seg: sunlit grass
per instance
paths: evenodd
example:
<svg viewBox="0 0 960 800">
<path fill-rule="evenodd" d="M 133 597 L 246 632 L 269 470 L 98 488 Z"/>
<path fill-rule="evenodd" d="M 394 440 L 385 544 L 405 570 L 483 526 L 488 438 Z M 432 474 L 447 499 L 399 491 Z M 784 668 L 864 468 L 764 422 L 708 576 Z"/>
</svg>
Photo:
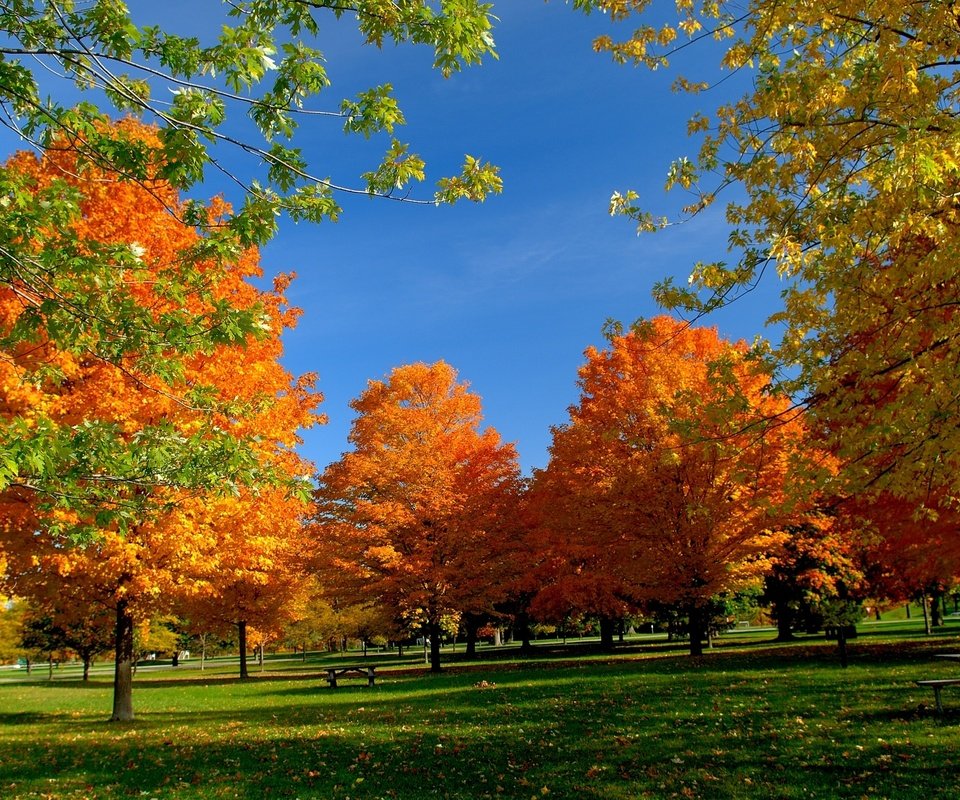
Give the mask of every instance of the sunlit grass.
<svg viewBox="0 0 960 800">
<path fill-rule="evenodd" d="M 639 651 L 578 661 L 556 652 L 557 662 L 508 660 L 455 665 L 439 676 L 430 676 L 412 661 L 396 672 L 386 669 L 372 690 L 359 679 L 329 690 L 316 662 L 280 661 L 245 684 L 220 673 L 140 674 L 135 690 L 136 722 L 108 724 L 109 682 L 38 681 L 0 686 L 0 789 L 3 797 L 98 798 L 420 798 L 786 798 L 955 798 L 960 796 L 960 690 L 943 694 L 949 712 L 941 719 L 932 711 L 932 694 L 913 685 L 913 679 L 960 675 L 960 664 L 934 658 L 935 653 L 960 649 L 956 638 L 898 642 L 892 630 L 888 642 L 862 636 L 852 647 L 849 669 L 840 668 L 834 647 L 813 640 L 784 648 L 739 637 L 696 662 L 677 652 Z M 387 666 L 396 656 L 369 656 Z"/>
</svg>

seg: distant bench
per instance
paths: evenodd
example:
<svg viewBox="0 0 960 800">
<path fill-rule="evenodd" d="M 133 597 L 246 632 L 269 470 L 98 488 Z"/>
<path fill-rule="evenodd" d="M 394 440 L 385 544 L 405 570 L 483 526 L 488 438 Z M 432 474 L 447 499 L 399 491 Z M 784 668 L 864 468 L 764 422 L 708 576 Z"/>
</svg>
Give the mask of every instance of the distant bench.
<svg viewBox="0 0 960 800">
<path fill-rule="evenodd" d="M 366 677 L 368 682 L 368 686 L 375 686 L 375 666 L 352 666 L 354 667 L 328 668 L 326 680 L 331 688 L 336 688 L 338 684 L 337 682 L 339 677 L 349 676 Z"/>
<path fill-rule="evenodd" d="M 943 715 L 943 708 L 941 694 L 942 688 L 946 686 L 960 685 L 960 677 L 953 679 L 939 679 L 917 680 L 914 682 L 919 686 L 925 686 L 933 689 L 935 697 L 937 712 Z"/>
</svg>

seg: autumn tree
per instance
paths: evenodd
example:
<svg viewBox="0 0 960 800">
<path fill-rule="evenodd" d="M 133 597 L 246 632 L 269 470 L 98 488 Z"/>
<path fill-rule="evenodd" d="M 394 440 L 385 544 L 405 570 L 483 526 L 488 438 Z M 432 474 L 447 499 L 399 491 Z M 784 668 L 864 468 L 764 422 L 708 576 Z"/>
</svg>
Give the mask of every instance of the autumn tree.
<svg viewBox="0 0 960 800">
<path fill-rule="evenodd" d="M 429 204 L 479 199 L 501 188 L 496 168 L 467 155 L 461 172 L 438 180 L 434 193 L 417 200 L 409 191 L 426 177 L 425 161 L 397 137 L 405 118 L 387 83 L 345 98 L 328 98 L 333 67 L 316 46 L 321 24 L 353 25 L 367 45 L 378 48 L 388 42 L 421 45 L 433 50 L 435 68 L 447 76 L 494 53 L 490 8 L 473 0 L 389 3 L 361 0 L 339 3 L 257 0 L 233 3 L 204 42 L 190 20 L 187 33 L 150 24 L 147 5 L 133 12 L 120 2 L 53 3 L 28 0 L 0 8 L 0 96 L 6 125 L 52 164 L 67 147 L 71 169 L 42 179 L 19 163 L 0 171 L 0 302 L 11 301 L 0 319 L 0 353 L 17 360 L 18 384 L 70 378 L 41 344 L 77 359 L 137 369 L 145 389 L 177 394 L 167 381 L 188 355 L 213 353 L 220 344 L 240 344 L 265 330 L 259 307 L 226 303 L 214 290 L 248 248 L 263 245 L 274 233 L 281 210 L 296 220 L 336 220 L 342 197 L 355 193 Z M 100 425 L 83 417 L 68 424 L 10 414 L 0 424 L 0 490 L 15 485 L 67 506 L 96 505 L 123 481 L 143 481 L 143 465 Z M 162 280 L 156 280 L 157 255 L 142 256 L 140 238 L 103 235 L 118 218 L 90 236 L 84 192 L 105 196 L 120 178 L 140 185 L 168 218 L 167 225 L 194 231 L 162 264 Z M 155 464 L 164 453 L 164 480 L 194 487 L 204 475 L 209 481 L 256 480 L 230 454 L 210 452 L 218 429 L 212 424 L 190 436 L 168 437 L 152 451 Z M 384 155 L 358 176 L 334 176 L 341 161 L 328 146 L 307 151 L 295 144 L 302 123 L 336 125 L 351 135 L 383 141 Z M 197 189 L 210 172 L 225 172 L 244 193 L 235 210 L 222 205 L 214 215 L 196 198 L 182 203 L 175 195 Z M 110 125 L 109 114 L 137 117 L 157 127 L 156 136 L 131 135 L 130 127 Z M 180 399 L 189 405 L 208 404 L 213 398 L 184 390 Z M 90 170 L 98 179 L 79 183 L 68 176 Z M 154 302 L 140 303 L 147 282 Z M 71 104 L 78 89 L 84 93 L 82 102 Z"/>
<path fill-rule="evenodd" d="M 493 429 L 481 430 L 481 402 L 444 361 L 428 365 L 421 363 L 395 368 L 385 381 L 373 381 L 351 405 L 357 414 L 348 438 L 353 448 L 323 472 L 317 494 L 316 554 L 323 562 L 323 583 L 350 601 L 369 600 L 393 609 L 398 616 L 423 616 L 431 645 L 431 669 L 438 672 L 442 620 L 444 616 L 485 604 L 498 587 L 497 555 L 508 538 L 518 478 L 517 456 L 512 445 L 502 443 Z"/>
<path fill-rule="evenodd" d="M 850 0 L 840 3 L 751 1 L 677 4 L 677 20 L 655 18 L 649 0 L 576 0 L 580 9 L 608 11 L 614 20 L 631 24 L 627 36 L 603 36 L 594 44 L 617 60 L 662 69 L 691 42 L 713 36 L 719 63 L 701 74 L 677 77 L 676 88 L 696 93 L 738 71 L 748 73 L 744 94 L 691 119 L 688 130 L 701 139 L 697 158 L 681 158 L 670 167 L 667 186 L 693 194 L 682 216 L 694 217 L 725 196 L 732 261 L 696 264 L 687 287 L 665 281 L 655 292 L 665 306 L 703 313 L 732 302 L 765 278 L 779 276 L 782 304 L 769 319 L 782 334 L 768 353 L 788 394 L 811 406 L 812 424 L 841 459 L 847 494 L 889 492 L 930 508 L 954 505 L 957 497 L 958 428 L 949 421 L 955 417 L 960 375 L 955 368 L 960 350 L 956 304 L 958 145 L 959 27 L 952 3 Z M 644 230 L 667 224 L 642 208 L 634 192 L 613 196 L 613 210 L 634 216 Z"/>
<path fill-rule="evenodd" d="M 570 565 L 556 577 L 572 605 L 602 614 L 617 613 L 621 607 L 657 601 L 674 605 L 689 619 L 691 654 L 700 654 L 708 606 L 712 597 L 755 581 L 769 568 L 769 558 L 783 539 L 783 521 L 779 509 L 798 431 L 787 400 L 769 393 L 769 376 L 749 357 L 746 346 L 722 341 L 714 329 L 690 327 L 665 316 L 641 323 L 626 333 L 611 331 L 607 349 L 589 349 L 578 379 L 582 394 L 568 424 L 555 428 L 548 467 L 535 477 L 535 491 L 542 494 L 542 528 L 559 561 Z"/>
<path fill-rule="evenodd" d="M 261 488 L 257 493 L 245 488 L 237 496 L 206 498 L 202 507 L 194 507 L 192 523 L 210 532 L 196 576 L 202 587 L 183 605 L 194 626 L 211 632 L 234 626 L 238 635 L 241 679 L 248 679 L 247 653 L 253 629 L 257 632 L 256 643 L 260 645 L 280 637 L 288 625 L 302 617 L 309 597 L 316 589 L 306 574 L 308 542 L 304 530 L 304 521 L 311 509 L 307 498 L 293 495 L 283 486 Z M 303 474 L 309 465 L 290 454 L 285 469 Z"/>
<path fill-rule="evenodd" d="M 810 632 L 822 628 L 824 604 L 863 587 L 864 577 L 861 559 L 863 547 L 834 515 L 810 514 L 808 518 L 788 527 L 786 540 L 771 560 L 771 569 L 764 579 L 762 600 L 769 605 L 778 630 L 777 641 L 790 641 L 797 631 Z"/>
<path fill-rule="evenodd" d="M 27 607 L 26 602 L 0 596 L 0 663 L 5 663 L 15 662 L 26 655 L 21 645 L 20 636 Z"/>
<path fill-rule="evenodd" d="M 82 581 L 116 614 L 114 719 L 132 719 L 131 682 L 135 623 L 167 610 L 179 591 L 194 591 L 198 561 L 215 531 L 196 523 L 196 512 L 209 498 L 256 478 L 275 487 L 296 485 L 284 467 L 298 441 L 297 430 L 316 421 L 314 410 L 319 401 L 309 376 L 296 380 L 279 365 L 281 332 L 295 323 L 298 313 L 286 307 L 283 292 L 289 277 L 279 277 L 271 290 L 257 289 L 249 279 L 260 275 L 256 251 L 246 250 L 228 266 L 215 261 L 205 279 L 210 284 L 205 298 L 183 294 L 174 301 L 204 313 L 224 307 L 250 311 L 260 329 L 257 335 L 228 331 L 216 347 L 182 357 L 164 376 L 141 370 L 135 356 L 115 362 L 87 352 L 78 353 L 41 337 L 32 348 L 21 346 L 0 363 L 0 380 L 5 388 L 0 417 L 18 437 L 4 442 L 16 452 L 14 479 L 1 494 L 0 547 L 7 557 L 6 580 L 12 593 L 29 598 L 46 590 L 46 582 Z M 182 206 L 173 187 L 161 180 L 148 187 L 90 167 L 80 169 L 76 150 L 65 148 L 40 161 L 26 155 L 13 160 L 8 172 L 25 175 L 37 193 L 53 186 L 82 198 L 80 219 L 70 221 L 84 241 L 130 252 L 139 266 L 128 289 L 130 302 L 163 318 L 174 299 L 155 289 L 165 283 L 166 268 L 196 244 L 200 234 L 168 212 Z M 22 465 L 46 453 L 50 438 L 34 447 L 34 436 L 57 437 L 70 463 L 61 483 L 37 486 Z M 14 328 L 32 307 L 12 291 L 0 296 L 0 314 Z M 71 548 L 63 540 L 64 534 L 79 530 L 97 532 L 87 549 Z M 156 132 L 128 122 L 122 126 L 130 140 L 156 138 Z M 208 213 L 216 218 L 220 206 L 215 203 Z M 188 328 L 182 336 L 206 335 Z M 38 475 L 57 460 L 40 465 Z M 245 478 L 231 483 L 226 475 Z M 53 503 L 37 502 L 45 494 Z"/>
<path fill-rule="evenodd" d="M 957 511 L 943 508 L 934 516 L 919 512 L 913 502 L 887 492 L 869 500 L 852 501 L 844 506 L 844 511 L 854 524 L 864 531 L 865 544 L 866 574 L 873 595 L 899 601 L 917 600 L 921 604 L 928 634 L 934 625 L 941 624 L 942 616 L 938 607 L 943 598 L 960 578 L 960 539 L 957 535 L 960 517 Z"/>
</svg>

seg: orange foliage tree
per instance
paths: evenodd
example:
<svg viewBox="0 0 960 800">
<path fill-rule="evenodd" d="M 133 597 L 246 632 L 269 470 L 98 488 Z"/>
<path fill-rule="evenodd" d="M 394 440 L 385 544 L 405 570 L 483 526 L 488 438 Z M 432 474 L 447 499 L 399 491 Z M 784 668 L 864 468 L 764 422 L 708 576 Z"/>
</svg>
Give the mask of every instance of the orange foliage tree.
<svg viewBox="0 0 960 800">
<path fill-rule="evenodd" d="M 877 496 L 854 498 L 843 505 L 842 509 L 851 524 L 863 532 L 865 559 L 868 565 L 867 575 L 874 595 L 892 600 L 919 600 L 924 610 L 927 633 L 931 633 L 931 626 L 941 622 L 940 600 L 960 580 L 960 538 L 956 535 L 960 524 L 960 513 L 939 497 L 928 494 L 926 499 L 940 506 L 938 511 L 919 508 L 914 500 L 884 492 Z"/>
<path fill-rule="evenodd" d="M 799 428 L 787 400 L 767 394 L 769 379 L 748 356 L 747 347 L 720 340 L 715 329 L 694 328 L 665 316 L 635 326 L 628 334 L 611 333 L 607 350 L 589 349 L 578 380 L 583 394 L 568 424 L 555 429 L 549 466 L 535 476 L 534 494 L 539 494 L 540 534 L 556 554 L 554 583 L 545 592 L 554 606 L 562 602 L 607 616 L 620 614 L 625 608 L 655 601 L 676 605 L 689 619 L 691 654 L 701 653 L 708 603 L 713 596 L 756 580 L 769 566 L 769 556 L 783 538 L 777 513 Z"/>
<path fill-rule="evenodd" d="M 512 445 L 502 443 L 494 429 L 481 430 L 481 401 L 457 380 L 456 370 L 442 361 L 431 365 L 421 363 L 395 368 L 386 381 L 373 381 L 351 406 L 357 413 L 349 439 L 354 448 L 323 472 L 317 494 L 316 548 L 326 584 L 349 602 L 372 601 L 392 609 L 398 617 L 423 618 L 430 639 L 432 670 L 438 671 L 442 617 L 486 607 L 500 587 L 498 554 L 509 539 L 518 482 L 517 456 Z"/>
<path fill-rule="evenodd" d="M 234 626 L 238 632 L 241 680 L 249 677 L 247 663 L 248 641 L 261 650 L 265 644 L 280 637 L 287 626 L 301 618 L 314 587 L 306 572 L 306 554 L 308 546 L 303 523 L 311 508 L 309 500 L 291 493 L 283 487 L 266 487 L 256 492 L 245 488 L 238 497 L 216 497 L 208 499 L 195 512 L 194 524 L 208 529 L 201 569 L 196 575 L 201 585 L 179 609 L 190 619 L 191 628 L 205 632 L 217 631 Z M 292 457 L 288 468 L 306 469 L 307 465 Z"/>
<path fill-rule="evenodd" d="M 69 579 L 90 583 L 116 614 L 116 669 L 113 719 L 133 718 L 131 684 L 134 622 L 167 609 L 181 593 L 197 591 L 202 558 L 219 531 L 207 521 L 197 524 L 209 504 L 207 494 L 231 489 L 230 475 L 289 484 L 291 451 L 297 440 L 297 430 L 316 421 L 314 410 L 320 398 L 312 391 L 312 377 L 294 379 L 279 365 L 281 330 L 294 324 L 298 313 L 286 307 L 283 292 L 289 277 L 278 277 L 272 290 L 257 289 L 247 279 L 260 275 L 256 252 L 247 251 L 209 271 L 206 291 L 174 299 L 152 291 L 163 282 L 165 268 L 187 251 L 194 255 L 199 234 L 178 220 L 179 202 L 175 191 L 161 181 L 145 186 L 93 168 L 76 169 L 76 155 L 67 147 L 38 161 L 30 156 L 17 156 L 10 168 L 28 172 L 38 187 L 53 183 L 66 184 L 81 197 L 80 239 L 125 247 L 136 255 L 138 268 L 128 287 L 130 302 L 164 316 L 173 302 L 250 310 L 260 330 L 235 341 L 237 332 L 222 332 L 217 345 L 196 350 L 163 375 L 139 372 L 136 352 L 112 361 L 97 354 L 59 350 L 50 340 L 40 340 L 32 350 L 21 346 L 12 358 L 0 362 L 0 382 L 6 390 L 0 412 L 29 426 L 68 430 L 72 452 L 81 454 L 73 463 L 74 484 L 84 491 L 83 503 L 53 510 L 37 502 L 41 496 L 28 481 L 16 481 L 0 495 L 3 516 L 0 544 L 8 562 L 5 579 L 12 593 L 30 597 Z M 0 297 L 0 315 L 5 325 L 16 325 L 27 307 L 9 290 Z M 89 547 L 70 548 L 61 535 L 76 528 L 99 530 Z M 129 124 L 130 136 L 153 137 L 151 130 Z M 47 369 L 33 369 L 40 358 Z"/>
</svg>

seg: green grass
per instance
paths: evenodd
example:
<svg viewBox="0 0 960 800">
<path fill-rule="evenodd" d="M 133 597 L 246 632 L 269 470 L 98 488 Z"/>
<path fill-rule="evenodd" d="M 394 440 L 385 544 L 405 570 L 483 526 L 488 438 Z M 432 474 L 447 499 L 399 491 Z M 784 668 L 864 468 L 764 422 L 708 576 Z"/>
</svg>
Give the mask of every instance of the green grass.
<svg viewBox="0 0 960 800">
<path fill-rule="evenodd" d="M 386 669 L 372 690 L 360 679 L 330 690 L 317 669 L 328 661 L 277 662 L 245 684 L 217 672 L 141 673 L 135 681 L 136 722 L 107 724 L 111 688 L 105 678 L 86 685 L 70 680 L 8 682 L 0 685 L 0 795 L 4 798 L 382 798 L 673 798 L 884 798 L 930 800 L 960 797 L 960 688 L 944 690 L 947 715 L 936 717 L 931 692 L 914 686 L 913 679 L 960 676 L 960 663 L 933 658 L 939 652 L 960 650 L 956 637 L 931 640 L 897 639 L 914 629 L 893 623 L 868 629 L 851 646 L 850 668 L 841 670 L 834 647 L 812 640 L 778 648 L 750 633 L 725 638 L 722 646 L 696 662 L 663 644 L 648 644 L 611 657 L 591 651 L 579 659 L 544 648 L 532 662 L 506 657 L 496 661 L 457 662 L 441 676 L 426 675 L 414 657 L 399 672 Z M 380 654 L 369 659 L 387 666 L 397 658 Z M 339 662 L 360 660 L 354 653 Z"/>
</svg>

